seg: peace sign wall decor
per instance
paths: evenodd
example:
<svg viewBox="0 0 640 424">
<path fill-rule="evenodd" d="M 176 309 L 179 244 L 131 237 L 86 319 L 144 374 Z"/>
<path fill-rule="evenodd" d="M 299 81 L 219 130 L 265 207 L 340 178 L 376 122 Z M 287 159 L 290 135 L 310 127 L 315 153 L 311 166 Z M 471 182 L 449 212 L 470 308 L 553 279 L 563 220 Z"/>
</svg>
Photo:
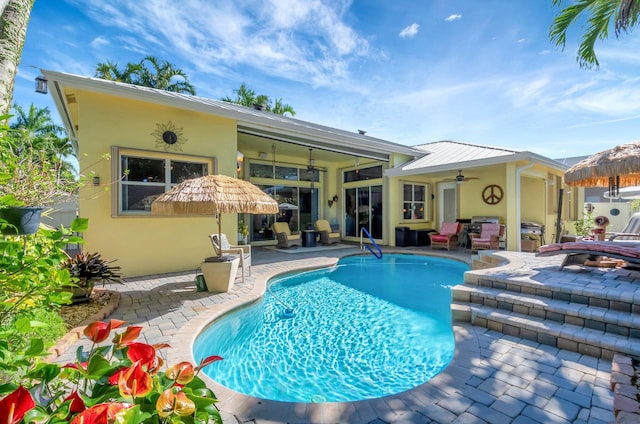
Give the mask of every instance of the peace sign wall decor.
<svg viewBox="0 0 640 424">
<path fill-rule="evenodd" d="M 482 193 L 482 198 L 484 202 L 490 205 L 494 205 L 499 203 L 502 199 L 504 195 L 503 189 L 499 185 L 493 184 L 485 187 Z"/>
</svg>

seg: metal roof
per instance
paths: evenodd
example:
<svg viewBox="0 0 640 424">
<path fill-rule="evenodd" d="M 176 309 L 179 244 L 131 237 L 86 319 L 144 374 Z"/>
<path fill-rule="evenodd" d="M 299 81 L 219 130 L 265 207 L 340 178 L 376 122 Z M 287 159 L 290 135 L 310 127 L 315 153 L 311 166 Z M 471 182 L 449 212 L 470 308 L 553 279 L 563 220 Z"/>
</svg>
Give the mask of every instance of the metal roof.
<svg viewBox="0 0 640 424">
<path fill-rule="evenodd" d="M 227 102 L 113 81 L 41 69 L 42 74 L 48 81 L 51 93 L 70 138 L 76 140 L 75 128 L 69 113 L 65 90 L 74 88 L 189 110 L 211 114 L 236 120 L 239 132 L 261 136 L 267 138 L 305 146 L 330 150 L 379 160 L 388 161 L 391 153 L 396 153 L 417 157 L 425 153 L 417 149 L 404 145 L 354 132 L 346 131 Z"/>
<path fill-rule="evenodd" d="M 499 147 L 478 145 L 446 140 L 419 145 L 414 147 L 428 154 L 413 160 L 386 171 L 385 175 L 392 176 L 413 175 L 434 172 L 454 170 L 467 167 L 485 166 L 524 160 L 544 164 L 563 171 L 569 167 L 546 157 L 528 151 L 509 149 Z"/>
</svg>

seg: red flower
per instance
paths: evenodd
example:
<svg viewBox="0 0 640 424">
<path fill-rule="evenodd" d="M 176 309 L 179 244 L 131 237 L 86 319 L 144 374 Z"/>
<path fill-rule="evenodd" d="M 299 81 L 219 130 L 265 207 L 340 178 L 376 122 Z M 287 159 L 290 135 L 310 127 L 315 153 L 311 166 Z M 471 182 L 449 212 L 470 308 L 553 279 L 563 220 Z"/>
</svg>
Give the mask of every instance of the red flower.
<svg viewBox="0 0 640 424">
<path fill-rule="evenodd" d="M 127 357 L 133 362 L 140 362 L 146 369 L 149 372 L 153 375 L 155 375 L 163 363 L 162 359 L 156 356 L 156 350 L 153 346 L 143 343 L 134 342 L 128 344 Z"/>
<path fill-rule="evenodd" d="M 85 403 L 79 395 L 77 391 L 74 391 L 68 396 L 64 399 L 64 402 L 71 401 L 69 412 L 71 414 L 75 414 L 84 411 L 86 407 Z"/>
<path fill-rule="evenodd" d="M 113 344 L 119 346 L 127 344 L 132 342 L 138 338 L 141 332 L 142 328 L 141 326 L 129 326 L 124 332 L 120 334 L 116 334 L 113 340 Z"/>
<path fill-rule="evenodd" d="M 112 319 L 107 323 L 101 321 L 97 321 L 90 324 L 86 326 L 83 333 L 87 337 L 94 343 L 100 343 L 107 339 L 112 329 L 117 328 L 121 326 L 125 323 L 124 321 Z"/>
<path fill-rule="evenodd" d="M 86 362 L 76 363 L 69 363 L 61 367 L 64 368 L 69 368 L 77 370 L 86 371 L 88 364 L 88 362 L 84 361 Z"/>
<path fill-rule="evenodd" d="M 124 403 L 118 403 L 113 402 L 109 403 L 104 403 L 96 405 L 84 411 L 75 417 L 71 422 L 71 424 L 107 424 L 114 421 L 118 412 L 128 409 L 135 405 Z"/>
<path fill-rule="evenodd" d="M 30 393 L 22 386 L 21 386 L 10 394 L 0 400 L 0 423 L 5 424 L 15 424 L 20 422 L 28 411 L 35 407 L 35 403 Z"/>
<path fill-rule="evenodd" d="M 140 362 L 136 362 L 126 370 L 120 373 L 118 384 L 121 396 L 125 397 L 129 396 L 133 398 L 140 397 L 144 397 L 151 393 L 153 386 L 153 382 L 152 378 L 142 367 Z"/>
<path fill-rule="evenodd" d="M 196 367 L 196 372 L 197 372 L 202 369 L 206 366 L 212 363 L 223 359 L 222 357 L 215 355 L 204 358 L 204 359 L 201 360 L 200 364 Z"/>
<path fill-rule="evenodd" d="M 129 368 L 124 366 L 120 367 L 114 374 L 113 373 L 109 379 L 109 384 L 114 385 L 118 385 L 119 380 L 122 373 L 126 371 Z"/>
<path fill-rule="evenodd" d="M 192 381 L 195 375 L 194 368 L 192 364 L 188 362 L 181 362 L 168 368 L 165 372 L 165 376 L 181 385 L 185 385 Z"/>
</svg>

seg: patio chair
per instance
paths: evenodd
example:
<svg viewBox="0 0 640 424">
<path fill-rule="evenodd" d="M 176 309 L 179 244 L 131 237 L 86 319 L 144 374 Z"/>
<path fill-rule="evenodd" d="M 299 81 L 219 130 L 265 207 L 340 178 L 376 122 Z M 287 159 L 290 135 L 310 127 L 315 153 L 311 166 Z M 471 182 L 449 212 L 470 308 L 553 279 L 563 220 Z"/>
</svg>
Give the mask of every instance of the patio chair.
<svg viewBox="0 0 640 424">
<path fill-rule="evenodd" d="M 439 232 L 433 232 L 428 234 L 430 241 L 431 248 L 445 248 L 450 251 L 452 247 L 458 248 L 458 234 L 460 231 L 461 224 L 458 222 L 453 222 L 449 223 L 443 222 Z"/>
<path fill-rule="evenodd" d="M 314 225 L 320 236 L 320 243 L 325 244 L 331 244 L 340 242 L 341 237 L 339 232 L 333 232 L 330 223 L 326 220 L 317 220 Z"/>
<path fill-rule="evenodd" d="M 630 218 L 628 222 L 623 231 L 619 233 L 615 233 L 609 237 L 609 241 L 632 240 L 640 240 L 640 213 L 634 213 Z"/>
<path fill-rule="evenodd" d="M 500 240 L 504 233 L 504 225 L 489 223 L 483 223 L 481 226 L 481 233 L 470 233 L 469 236 L 471 240 L 471 248 L 472 252 L 480 250 L 497 250 L 500 246 Z"/>
<path fill-rule="evenodd" d="M 287 222 L 276 222 L 272 224 L 272 229 L 276 237 L 277 241 L 276 248 L 288 248 L 294 246 L 302 246 L 302 241 L 300 234 L 292 234 L 290 230 L 289 226 Z"/>
<path fill-rule="evenodd" d="M 221 242 L 218 241 L 218 233 L 208 235 L 211 241 L 217 255 L 229 254 L 239 256 L 240 260 L 240 266 L 242 269 L 242 280 L 244 283 L 245 268 L 250 276 L 251 274 L 251 245 L 230 245 L 225 234 L 221 234 Z"/>
</svg>

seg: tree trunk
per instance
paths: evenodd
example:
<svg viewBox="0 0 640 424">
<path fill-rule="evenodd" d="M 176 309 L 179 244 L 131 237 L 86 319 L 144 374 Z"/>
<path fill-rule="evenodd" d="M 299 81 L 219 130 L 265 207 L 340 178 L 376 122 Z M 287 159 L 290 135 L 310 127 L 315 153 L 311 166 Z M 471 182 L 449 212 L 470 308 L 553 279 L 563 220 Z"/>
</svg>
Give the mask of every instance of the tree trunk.
<svg viewBox="0 0 640 424">
<path fill-rule="evenodd" d="M 10 111 L 15 78 L 27 32 L 27 27 L 35 0 L 0 0 L 1 13 L 0 18 L 0 115 L 8 114 Z"/>
</svg>

